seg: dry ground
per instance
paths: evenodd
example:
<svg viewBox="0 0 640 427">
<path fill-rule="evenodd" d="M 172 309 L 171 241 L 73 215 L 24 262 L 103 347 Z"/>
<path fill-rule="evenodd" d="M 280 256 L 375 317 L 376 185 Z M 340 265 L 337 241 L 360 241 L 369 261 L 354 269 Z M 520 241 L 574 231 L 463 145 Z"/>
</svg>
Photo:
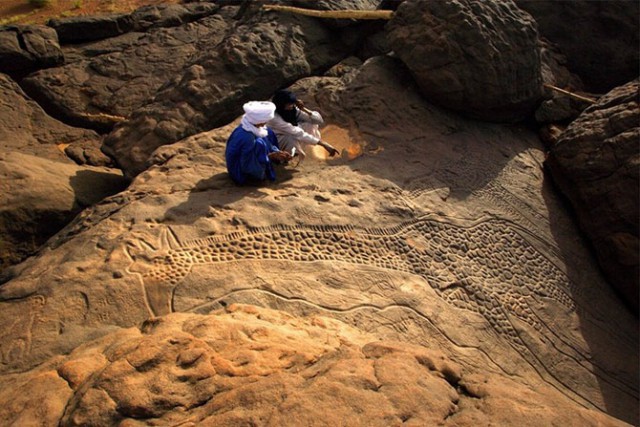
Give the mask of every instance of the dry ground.
<svg viewBox="0 0 640 427">
<path fill-rule="evenodd" d="M 165 3 L 179 3 L 181 0 L 51 0 L 50 5 L 39 8 L 30 4 L 29 0 L 0 0 L 0 25 L 17 24 L 45 24 L 49 18 L 54 18 L 75 16 L 82 15 L 94 15 L 114 13 L 129 12 L 145 5 L 155 5 Z"/>
</svg>

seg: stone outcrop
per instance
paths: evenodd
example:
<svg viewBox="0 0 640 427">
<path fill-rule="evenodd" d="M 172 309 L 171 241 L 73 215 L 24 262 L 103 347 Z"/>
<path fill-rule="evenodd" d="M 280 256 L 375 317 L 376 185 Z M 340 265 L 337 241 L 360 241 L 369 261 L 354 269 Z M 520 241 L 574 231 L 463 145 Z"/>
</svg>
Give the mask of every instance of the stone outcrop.
<svg viewBox="0 0 640 427">
<path fill-rule="evenodd" d="M 515 0 L 518 6 L 532 15 L 536 21 L 541 35 L 558 45 L 563 54 L 567 57 L 569 69 L 581 77 L 589 92 L 603 93 L 637 78 L 640 73 L 640 24 L 638 18 L 640 14 L 640 5 L 637 1 L 611 0 L 606 2 L 592 1 L 555 2 L 532 0 Z"/>
<path fill-rule="evenodd" d="M 102 415 L 84 412 L 98 406 L 106 416 L 132 415 L 150 418 L 193 417 L 262 414 L 257 396 L 254 407 L 241 403 L 270 386 L 241 384 L 219 373 L 201 382 L 173 384 L 173 378 L 183 377 L 174 357 L 191 348 L 175 344 L 176 352 L 158 335 L 130 330 L 131 346 L 140 343 L 140 352 L 121 347 L 124 358 L 113 366 L 100 355 L 102 344 L 95 344 L 96 356 L 86 356 L 86 371 L 106 374 L 84 379 L 82 362 L 72 363 L 85 352 L 77 347 L 97 338 L 106 339 L 153 318 L 189 312 L 207 315 L 237 303 L 279 309 L 294 317 L 324 316 L 347 324 L 375 337 L 373 341 L 400 342 L 436 350 L 458 367 L 464 385 L 478 374 L 491 397 L 467 399 L 464 390 L 439 377 L 444 370 L 437 367 L 429 377 L 409 357 L 393 372 L 412 384 L 417 375 L 442 392 L 432 398 L 421 389 L 398 385 L 402 411 L 389 413 L 394 417 L 406 411 L 425 425 L 422 417 L 452 415 L 442 423 L 511 425 L 509 418 L 531 407 L 517 402 L 554 402 L 550 414 L 583 423 L 620 425 L 612 416 L 632 423 L 638 407 L 638 323 L 603 278 L 561 201 L 547 184 L 541 166 L 545 152 L 531 129 L 469 120 L 433 106 L 422 97 L 408 72 L 397 59 L 377 56 L 359 65 L 354 60 L 333 69 L 329 76 L 303 79 L 292 87 L 311 109 L 320 109 L 326 121 L 322 137 L 343 151 L 339 159 L 325 159 L 321 148 L 310 149 L 301 166 L 279 166 L 277 183 L 238 188 L 229 178 L 224 165 L 225 142 L 237 122 L 156 149 L 145 170 L 123 191 L 86 210 L 47 243 L 40 253 L 14 268 L 12 278 L 0 284 L 0 328 L 6 331 L 0 343 L 0 372 L 1 390 L 37 388 L 28 375 L 33 373 L 69 388 L 81 383 L 80 391 L 66 408 L 79 420 Z M 361 394 L 361 377 L 352 372 L 354 404 L 385 409 L 391 398 L 384 386 Z M 282 367 L 262 384 L 290 384 L 288 398 L 309 396 L 284 380 L 295 370 Z M 345 371 L 329 369 L 319 372 L 309 385 L 330 384 Z M 313 406 L 336 401 L 336 393 L 314 388 Z M 362 414 L 368 425 L 390 424 L 379 411 Z M 220 375 L 228 381 L 223 395 L 207 400 Z M 243 346 L 231 333 L 211 345 Z M 372 361 L 358 355 L 348 366 L 366 367 Z M 252 370 L 260 352 L 258 344 L 245 368 Z M 434 405 L 428 414 L 416 408 L 412 390 L 420 397 L 418 408 Z M 202 360 L 213 360 L 215 353 L 204 346 Z M 285 323 L 278 323 L 287 336 L 298 336 Z M 394 356 L 417 353 L 407 347 L 394 352 Z M 13 420 L 13 406 L 1 415 Z M 174 396 L 158 391 L 166 389 L 177 390 Z M 311 341 L 323 347 L 323 337 Z M 221 403 L 219 410 L 206 402 Z M 519 418 L 512 425 L 527 425 Z"/>
<path fill-rule="evenodd" d="M 63 153 L 67 150 L 73 150 L 78 153 L 76 162 L 98 166 L 104 166 L 110 164 L 111 160 L 100 152 L 101 138 L 94 132 L 89 130 L 71 127 L 52 118 L 45 113 L 40 106 L 30 99 L 12 79 L 5 75 L 0 74 L 0 150 L 18 151 L 58 161 L 68 160 Z"/>
<path fill-rule="evenodd" d="M 581 226 L 591 241 L 600 263 L 610 282 L 624 297 L 628 304 L 638 310 L 639 289 L 640 213 L 640 154 L 638 150 L 640 129 L 639 83 L 635 81 L 613 90 L 588 109 L 563 132 L 552 147 L 548 164 L 559 187 L 570 200 L 577 214 Z"/>
<path fill-rule="evenodd" d="M 123 189 L 126 185 L 122 175 L 113 170 L 77 165 L 70 162 L 61 162 L 14 151 L 0 150 L 0 230 L 2 242 L 0 248 L 0 270 L 17 263 L 36 252 L 42 244 L 71 221 L 82 210 Z"/>
<path fill-rule="evenodd" d="M 152 30 L 147 33 L 134 33 L 87 45 L 73 51 L 75 60 L 62 67 L 53 68 L 35 73 L 23 80 L 21 84 L 30 96 L 37 101 L 53 116 L 69 124 L 89 128 L 106 133 L 140 107 L 150 101 L 160 87 L 175 76 L 181 73 L 190 61 L 202 51 L 206 51 L 220 42 L 229 26 L 225 20 L 218 16 L 213 16 L 188 25 Z"/>
<path fill-rule="evenodd" d="M 130 14 L 118 14 L 95 16 L 81 16 L 52 19 L 46 24 L 57 32 L 60 42 L 64 44 L 83 43 L 116 37 L 132 31 L 143 32 L 155 27 L 172 27 L 181 25 L 201 19 L 218 11 L 220 7 L 215 4 L 206 2 L 201 3 L 154 5 L 140 8 Z"/>
<path fill-rule="evenodd" d="M 244 18 L 220 44 L 206 52 L 180 75 L 162 88 L 155 96 L 155 100 L 134 113 L 128 121 L 120 125 L 105 139 L 103 150 L 115 159 L 128 177 L 132 177 L 146 169 L 146 161 L 156 148 L 229 121 L 242 113 L 241 105 L 248 100 L 269 98 L 274 90 L 305 76 L 327 69 L 346 56 L 347 51 L 335 34 L 318 21 L 308 17 L 270 12 L 266 13 L 259 11 Z"/>
<path fill-rule="evenodd" d="M 480 119 L 492 121 L 518 121 L 532 114 L 542 96 L 541 66 L 536 27 L 532 17 L 521 10 L 511 1 L 486 1 L 480 2 L 469 0 L 435 1 L 417 1 L 407 0 L 400 5 L 387 26 L 391 47 L 411 71 L 421 91 L 428 100 L 451 109 Z"/>
<path fill-rule="evenodd" d="M 268 425 L 288 426 L 333 425 L 365 425 L 370 426 L 413 425 L 474 426 L 489 423 L 524 426 L 554 424 L 592 426 L 600 425 L 623 426 L 592 409 L 575 409 L 573 402 L 548 386 L 535 389 L 495 375 L 463 374 L 461 368 L 439 352 L 424 347 L 398 342 L 381 341 L 333 319 L 318 316 L 302 319 L 277 311 L 246 305 L 233 305 L 209 315 L 176 314 L 147 321 L 139 328 L 124 329 L 83 345 L 69 355 L 50 362 L 29 373 L 0 378 L 0 398 L 7 403 L 0 408 L 0 418 L 14 425 L 36 424 L 47 426 L 112 425 L 139 422 L 168 425 L 184 424 L 207 426 Z"/>
<path fill-rule="evenodd" d="M 58 38 L 54 30 L 44 26 L 6 26 L 0 28 L 0 72 L 17 77 L 23 76 L 39 69 L 52 67 L 60 65 L 65 61 L 58 42 Z"/>
<path fill-rule="evenodd" d="M 72 162 L 69 157 L 82 165 L 106 166 L 112 161 L 100 151 L 100 138 L 95 132 L 68 126 L 50 117 L 33 101 L 29 99 L 15 82 L 5 75 L 0 75 L 0 194 L 0 232 L 2 242 L 0 249 L 0 270 L 18 262 L 35 252 L 41 244 L 63 227 L 84 208 L 122 189 L 124 184 L 120 171 L 80 166 Z"/>
</svg>

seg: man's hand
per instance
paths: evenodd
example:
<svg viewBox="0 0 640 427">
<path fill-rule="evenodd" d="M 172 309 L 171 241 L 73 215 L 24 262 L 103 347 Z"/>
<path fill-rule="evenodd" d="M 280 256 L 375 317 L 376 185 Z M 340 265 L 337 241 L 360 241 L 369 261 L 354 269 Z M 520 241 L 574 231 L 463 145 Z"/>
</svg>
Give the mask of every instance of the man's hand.
<svg viewBox="0 0 640 427">
<path fill-rule="evenodd" d="M 284 151 L 276 151 L 278 152 L 273 152 L 268 154 L 269 159 L 272 161 L 285 162 L 289 161 L 292 157 L 291 156 L 288 152 Z"/>
<path fill-rule="evenodd" d="M 335 148 L 329 144 L 323 141 L 320 141 L 319 144 L 320 145 L 328 152 L 330 157 L 333 157 L 341 153 Z"/>
</svg>

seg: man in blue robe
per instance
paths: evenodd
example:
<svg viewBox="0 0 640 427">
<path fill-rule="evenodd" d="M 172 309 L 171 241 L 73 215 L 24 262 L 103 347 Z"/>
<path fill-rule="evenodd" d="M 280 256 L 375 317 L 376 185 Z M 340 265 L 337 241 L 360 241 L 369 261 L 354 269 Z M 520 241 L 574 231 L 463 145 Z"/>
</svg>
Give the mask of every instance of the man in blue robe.
<svg viewBox="0 0 640 427">
<path fill-rule="evenodd" d="M 287 162 L 291 157 L 289 153 L 279 150 L 278 143 L 275 133 L 266 127 L 266 123 L 274 117 L 275 106 L 272 102 L 252 101 L 243 105 L 244 113 L 240 125 L 233 131 L 227 142 L 225 155 L 228 172 L 234 182 L 241 184 L 252 182 L 260 182 L 266 179 L 275 180 L 275 172 L 273 168 L 273 162 Z"/>
</svg>

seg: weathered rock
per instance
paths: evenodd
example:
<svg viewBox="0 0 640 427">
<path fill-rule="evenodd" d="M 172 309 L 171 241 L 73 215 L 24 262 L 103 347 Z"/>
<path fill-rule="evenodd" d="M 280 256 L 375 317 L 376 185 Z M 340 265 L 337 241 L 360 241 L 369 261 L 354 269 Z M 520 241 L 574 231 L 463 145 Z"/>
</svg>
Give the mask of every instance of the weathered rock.
<svg viewBox="0 0 640 427">
<path fill-rule="evenodd" d="M 321 147 L 311 148 L 301 166 L 280 166 L 277 183 L 239 188 L 230 181 L 224 165 L 225 141 L 238 122 L 157 149 L 150 159 L 151 167 L 133 179 L 128 189 L 88 209 L 50 240 L 39 254 L 16 267 L 14 277 L 0 285 L 0 330 L 6 331 L 0 344 L 2 382 L 53 360 L 63 360 L 79 346 L 114 329 L 139 325 L 146 319 L 176 312 L 210 313 L 238 302 L 281 310 L 293 316 L 328 316 L 370 333 L 379 341 L 399 341 L 437 350 L 461 368 L 458 395 L 465 402 L 465 383 L 473 396 L 491 390 L 486 400 L 471 399 L 463 405 L 469 412 L 454 411 L 444 423 L 509 425 L 509 418 L 525 412 L 538 425 L 529 403 L 517 406 L 518 398 L 533 402 L 557 401 L 562 422 L 617 424 L 601 412 L 634 423 L 638 405 L 638 321 L 606 283 L 559 198 L 549 186 L 541 168 L 544 150 L 532 129 L 465 119 L 427 103 L 401 62 L 388 57 L 371 58 L 359 68 L 352 60 L 343 75 L 336 67 L 331 74 L 342 77 L 307 78 L 293 87 L 310 108 L 319 108 L 326 120 L 322 137 L 342 150 L 341 158 L 325 160 Z M 103 380 L 128 414 L 159 416 L 188 412 L 201 417 L 199 406 L 175 407 L 172 394 L 151 393 L 182 368 L 154 368 L 154 361 L 169 367 L 160 350 L 136 373 L 123 361 L 112 368 L 124 368 L 112 383 Z M 103 366 L 103 358 L 97 355 L 63 371 L 70 384 L 86 384 L 92 395 L 78 395 L 67 408 L 101 408 L 114 415 L 109 398 L 82 375 L 82 364 Z M 219 405 L 231 416 L 263 413 L 241 402 L 275 402 L 247 384 L 230 393 Z M 408 386 L 397 385 L 403 409 L 422 417 L 412 397 L 414 373 L 408 362 L 399 369 Z M 205 379 L 197 388 L 167 386 L 188 402 L 197 401 L 210 390 Z M 244 330 L 213 341 L 231 353 Z M 438 404 L 431 414 L 442 414 L 440 405 L 452 401 L 441 396 L 421 399 L 420 405 Z M 333 379 L 331 368 L 308 383 L 312 388 Z M 374 424 L 377 413 L 369 412 L 357 424 Z M 387 391 L 384 386 L 369 393 L 373 403 Z M 139 388 L 134 379 L 149 379 L 149 393 Z M 293 368 L 268 379 L 273 382 L 292 374 Z M 304 405 L 322 407 L 325 401 L 318 397 Z M 284 393 L 290 399 L 304 390 L 289 388 Z M 220 414 L 203 400 L 203 413 Z M 137 355 L 152 344 L 146 340 Z M 205 326 L 205 334 L 219 329 Z M 326 344 L 320 336 L 313 345 Z M 154 377 L 144 377 L 147 368 Z"/>
<path fill-rule="evenodd" d="M 105 139 L 103 150 L 115 159 L 128 177 L 133 177 L 145 169 L 147 159 L 156 148 L 229 121 L 241 113 L 241 105 L 251 99 L 269 98 L 275 89 L 300 78 L 330 67 L 345 57 L 347 52 L 334 33 L 312 18 L 296 15 L 276 13 L 264 13 L 259 11 L 238 25 L 217 47 L 206 53 L 178 77 L 165 86 L 157 93 L 153 102 L 136 111 L 127 122 L 120 125 Z"/>
<path fill-rule="evenodd" d="M 5 73 L 19 78 L 36 70 L 60 65 L 65 61 L 58 42 L 58 37 L 54 30 L 44 26 L 6 26 L 0 28 L 0 73 Z"/>
<path fill-rule="evenodd" d="M 8 76 L 0 74 L 0 151 L 18 151 L 54 160 L 63 161 L 68 160 L 63 153 L 66 148 L 77 150 L 91 152 L 92 154 L 82 162 L 98 166 L 111 164 L 111 160 L 99 151 L 101 141 L 99 136 L 94 132 L 89 130 L 70 127 L 50 117 L 33 100 L 29 99 L 19 86 Z M 76 162 L 82 159 L 77 157 Z"/>
<path fill-rule="evenodd" d="M 485 1 L 461 0 L 439 1 L 416 1 L 408 0 L 401 4 L 387 26 L 391 47 L 411 71 L 423 94 L 431 101 L 473 117 L 491 121 L 518 121 L 533 113 L 541 98 L 542 90 L 540 55 L 535 23 L 529 15 L 521 10 L 511 1 Z"/>
<path fill-rule="evenodd" d="M 540 42 L 542 79 L 544 84 L 550 85 L 579 95 L 583 93 L 584 87 L 580 78 L 569 71 L 567 67 L 566 57 L 560 53 L 556 46 L 543 39 Z M 545 99 L 535 111 L 535 118 L 538 123 L 546 123 L 567 122 L 575 119 L 590 103 L 586 101 L 581 101 L 551 89 L 546 89 L 545 94 Z M 586 98 L 590 97 L 582 95 Z"/>
<path fill-rule="evenodd" d="M 82 16 L 54 19 L 49 20 L 47 25 L 55 30 L 61 43 L 65 44 L 70 43 L 79 43 L 104 39 L 117 36 L 133 30 L 133 22 L 130 14 L 110 14 L 112 15 L 90 16 Z"/>
<path fill-rule="evenodd" d="M 626 0 L 556 2 L 532 0 L 515 0 L 518 6 L 529 13 L 535 18 L 541 35 L 558 45 L 567 58 L 569 69 L 580 77 L 590 92 L 603 93 L 628 82 L 640 75 L 640 24 L 638 20 L 640 13 L 640 2 Z"/>
<path fill-rule="evenodd" d="M 640 100 L 638 79 L 628 84 L 613 90 L 588 109 L 561 134 L 558 140 L 551 148 L 551 155 L 547 163 L 562 192 L 569 198 L 576 212 L 581 226 L 591 241 L 600 263 L 610 282 L 622 295 L 629 305 L 638 310 L 640 276 L 639 272 L 640 234 L 640 153 L 638 149 L 640 138 Z"/>
<path fill-rule="evenodd" d="M 123 189 L 126 185 L 122 175 L 113 170 L 76 165 L 70 162 L 61 162 L 12 151 L 1 150 L 0 158 L 0 233 L 2 237 L 0 249 L 0 270 L 17 263 L 34 253 L 44 242 L 70 222 L 81 210 Z"/>
<path fill-rule="evenodd" d="M 531 426 L 555 424 L 589 426 L 603 425 L 620 426 L 624 424 L 595 411 L 583 408 L 547 385 L 538 388 L 528 387 L 495 375 L 465 373 L 439 351 L 405 343 L 381 341 L 335 320 L 316 316 L 300 319 L 282 312 L 245 305 L 234 305 L 210 315 L 174 314 L 145 322 L 141 328 L 124 329 L 83 345 L 68 356 L 53 360 L 33 372 L 0 378 L 0 398 L 9 403 L 0 407 L 0 417 L 11 424 L 52 426 L 107 425 L 127 425 L 143 418 L 147 424 L 216 426 L 259 425 L 297 426 L 361 425 L 376 426 L 417 425 L 472 426 L 491 424 L 506 426 Z"/>
<path fill-rule="evenodd" d="M 35 73 L 22 81 L 22 85 L 30 96 L 38 101 L 52 115 L 69 124 L 90 128 L 102 132 L 109 132 L 115 124 L 127 117 L 135 110 L 150 101 L 159 87 L 182 71 L 198 52 L 205 51 L 218 44 L 230 25 L 218 15 L 179 27 L 154 30 L 146 34 L 130 33 L 121 37 L 83 46 L 84 55 L 76 50 L 74 55 L 79 59 L 64 66 Z"/>
<path fill-rule="evenodd" d="M 217 12 L 221 7 L 213 3 L 191 3 L 189 4 L 169 4 L 145 6 L 134 11 L 131 15 L 134 31 L 146 31 L 151 28 L 164 27 L 172 27 L 181 25 L 204 18 Z"/>
</svg>

